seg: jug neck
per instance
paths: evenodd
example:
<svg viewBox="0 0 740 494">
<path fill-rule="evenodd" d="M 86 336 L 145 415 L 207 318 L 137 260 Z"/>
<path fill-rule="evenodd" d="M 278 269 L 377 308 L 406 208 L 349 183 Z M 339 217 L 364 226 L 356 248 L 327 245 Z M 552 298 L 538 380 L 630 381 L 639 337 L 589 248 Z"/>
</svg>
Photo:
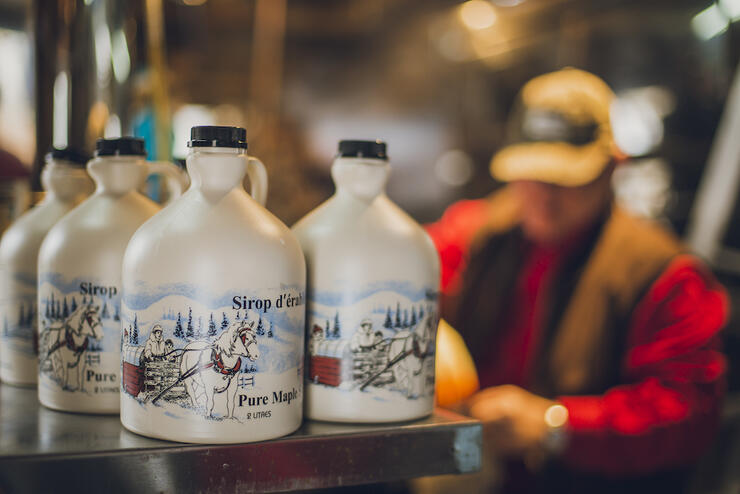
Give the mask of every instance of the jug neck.
<svg viewBox="0 0 740 494">
<path fill-rule="evenodd" d="M 87 168 L 96 185 L 96 193 L 116 195 L 122 195 L 136 190 L 142 186 L 148 174 L 148 168 L 146 160 L 139 156 L 127 156 L 114 156 L 96 157 L 88 163 Z"/>
<path fill-rule="evenodd" d="M 41 174 L 41 182 L 43 187 L 46 192 L 45 201 L 57 201 L 65 203 L 70 203 L 75 202 L 78 198 L 90 195 L 94 189 L 94 184 L 84 167 L 70 163 L 66 161 L 53 159 L 47 162 Z"/>
<path fill-rule="evenodd" d="M 367 203 L 371 202 L 378 196 L 384 193 L 390 170 L 390 166 L 386 160 L 377 159 L 340 157 L 333 162 L 331 170 L 333 180 L 337 189 L 337 194 L 341 196 L 350 196 Z"/>
<path fill-rule="evenodd" d="M 247 158 L 246 149 L 225 147 L 193 147 L 186 159 L 186 164 L 193 188 L 201 189 L 205 192 L 214 194 L 225 193 L 234 188 L 243 188 L 242 184 L 247 171 Z"/>
</svg>

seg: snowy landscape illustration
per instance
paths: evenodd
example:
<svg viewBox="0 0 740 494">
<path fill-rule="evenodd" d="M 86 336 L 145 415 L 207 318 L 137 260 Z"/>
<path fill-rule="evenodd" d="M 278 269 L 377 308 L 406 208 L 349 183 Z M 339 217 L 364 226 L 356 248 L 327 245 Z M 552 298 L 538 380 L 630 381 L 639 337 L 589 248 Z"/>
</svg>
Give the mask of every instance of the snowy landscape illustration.
<svg viewBox="0 0 740 494">
<path fill-rule="evenodd" d="M 292 375 L 294 380 L 302 377 L 303 319 L 303 307 L 263 310 L 233 309 L 232 298 L 226 296 L 204 301 L 190 299 L 188 290 L 181 290 L 187 294 L 169 294 L 132 298 L 139 310 L 131 310 L 124 301 L 121 337 L 123 368 L 122 391 L 134 398 L 143 406 L 164 407 L 170 416 L 194 414 L 213 419 L 239 418 L 239 395 L 260 390 L 270 391 L 271 383 L 280 376 Z"/>
<path fill-rule="evenodd" d="M 35 357 L 37 349 L 34 343 L 34 335 L 37 322 L 36 295 L 36 281 L 35 276 L 25 276 L 17 273 L 12 284 L 12 297 L 6 292 L 7 299 L 2 301 L 2 319 L 0 329 L 0 339 L 3 345 L 15 351 L 26 355 Z"/>
<path fill-rule="evenodd" d="M 371 287 L 360 293 L 316 293 L 309 303 L 309 371 L 307 376 L 308 382 L 323 389 L 322 395 L 329 397 L 334 392 L 370 393 L 377 400 L 416 399 L 433 395 L 434 379 L 434 345 L 437 321 L 435 292 L 431 290 L 414 290 L 400 283 L 390 283 Z"/>
<path fill-rule="evenodd" d="M 88 379 L 98 377 L 110 359 L 109 355 L 117 350 L 116 346 L 120 332 L 120 297 L 103 297 L 79 294 L 79 280 L 69 283 L 59 283 L 60 275 L 43 277 L 39 293 L 39 323 L 38 346 L 40 372 L 65 391 L 75 391 L 90 392 L 86 387 L 85 377 L 88 371 L 92 372 Z"/>
</svg>

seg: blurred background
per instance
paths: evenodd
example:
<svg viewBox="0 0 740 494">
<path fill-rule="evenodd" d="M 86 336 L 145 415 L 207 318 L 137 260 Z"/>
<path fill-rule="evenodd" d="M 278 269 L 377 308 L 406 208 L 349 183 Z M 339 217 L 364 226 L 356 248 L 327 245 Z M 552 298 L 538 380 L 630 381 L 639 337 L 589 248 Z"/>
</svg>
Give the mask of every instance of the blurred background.
<svg viewBox="0 0 740 494">
<path fill-rule="evenodd" d="M 290 225 L 333 193 L 329 170 L 338 139 L 386 139 L 393 169 L 388 195 L 420 222 L 434 221 L 456 199 L 484 197 L 498 186 L 487 172 L 490 158 L 503 142 L 506 118 L 519 88 L 533 76 L 571 65 L 600 75 L 619 95 L 612 112 L 617 143 L 631 158 L 618 171 L 613 182 L 619 202 L 634 212 L 667 223 L 709 262 L 733 295 L 733 308 L 740 308 L 740 201 L 736 200 L 740 175 L 740 0 L 456 0 L 0 0 L 0 124 L 2 225 L 6 225 L 38 197 L 40 167 L 50 146 L 74 145 L 92 151 L 96 138 L 132 134 L 146 138 L 151 159 L 184 159 L 190 126 L 198 124 L 241 125 L 248 129 L 249 151 L 266 163 L 270 176 L 269 209 Z M 740 364 L 740 323 L 735 315 L 724 335 L 732 366 L 725 429 L 704 468 L 703 481 L 710 492 L 738 492 L 740 455 Z"/>
</svg>

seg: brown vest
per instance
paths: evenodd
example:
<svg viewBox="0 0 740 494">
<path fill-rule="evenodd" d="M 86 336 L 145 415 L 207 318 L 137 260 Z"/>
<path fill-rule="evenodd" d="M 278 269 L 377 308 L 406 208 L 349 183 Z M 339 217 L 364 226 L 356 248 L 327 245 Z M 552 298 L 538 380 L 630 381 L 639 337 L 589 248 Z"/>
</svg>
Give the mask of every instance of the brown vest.
<svg viewBox="0 0 740 494">
<path fill-rule="evenodd" d="M 585 242 L 567 258 L 555 276 L 544 319 L 545 327 L 535 359 L 532 390 L 544 395 L 600 393 L 620 382 L 627 334 L 632 313 L 640 300 L 670 262 L 682 249 L 676 237 L 654 224 L 635 218 L 615 206 L 593 230 Z M 478 364 L 484 359 L 507 357 L 498 353 L 495 347 L 500 336 L 495 333 L 505 326 L 505 316 L 527 246 L 511 206 L 502 207 L 504 219 L 494 211 L 498 198 L 492 200 L 491 219 L 489 226 L 473 245 L 459 296 L 448 302 L 447 308 L 453 310 L 451 320 L 466 340 Z"/>
</svg>

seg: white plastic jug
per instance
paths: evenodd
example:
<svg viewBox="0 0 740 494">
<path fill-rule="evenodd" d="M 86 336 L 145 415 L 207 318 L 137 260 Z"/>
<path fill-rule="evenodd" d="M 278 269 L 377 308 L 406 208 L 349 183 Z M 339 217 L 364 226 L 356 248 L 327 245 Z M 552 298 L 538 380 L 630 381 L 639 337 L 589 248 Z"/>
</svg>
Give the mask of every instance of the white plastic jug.
<svg viewBox="0 0 740 494">
<path fill-rule="evenodd" d="M 37 300 L 37 269 L 39 249 L 44 238 L 53 225 L 68 212 L 93 192 L 95 186 L 84 168 L 89 156 L 72 149 L 53 149 L 46 157 L 46 162 L 41 174 L 41 182 L 46 193 L 42 202 L 25 213 L 6 230 L 0 243 L 0 357 L 0 381 L 16 385 L 35 385 L 37 381 L 37 343 L 34 339 L 38 317 Z"/>
<path fill-rule="evenodd" d="M 307 418 L 343 422 L 389 422 L 419 418 L 432 413 L 434 397 L 434 351 L 438 316 L 437 293 L 439 278 L 439 260 L 431 240 L 423 229 L 387 197 L 384 191 L 389 172 L 385 143 L 378 141 L 340 141 L 338 156 L 331 167 L 337 193 L 297 223 L 293 229 L 302 245 L 308 266 L 307 359 L 306 410 Z"/>
<path fill-rule="evenodd" d="M 121 421 L 130 431 L 149 436 L 185 442 L 222 443 L 250 442 L 278 437 L 295 431 L 301 425 L 305 310 L 305 262 L 297 240 L 286 226 L 263 207 L 267 190 L 266 172 L 261 162 L 247 155 L 246 131 L 240 127 L 193 127 L 186 166 L 193 182 L 190 190 L 137 230 L 126 251 L 123 266 L 123 329 Z M 246 174 L 251 181 L 251 198 L 241 185 Z"/>
<path fill-rule="evenodd" d="M 97 186 L 95 193 L 59 221 L 50 231 L 41 246 L 38 263 L 39 351 L 39 400 L 47 407 L 67 411 L 95 413 L 117 413 L 119 409 L 121 320 L 120 307 L 122 258 L 129 240 L 138 227 L 160 210 L 160 206 L 137 191 L 150 173 L 161 173 L 170 183 L 170 190 L 182 190 L 187 182 L 185 174 L 172 163 L 147 163 L 143 139 L 125 137 L 117 139 L 101 139 L 97 141 L 95 158 L 88 163 L 87 168 Z"/>
</svg>

